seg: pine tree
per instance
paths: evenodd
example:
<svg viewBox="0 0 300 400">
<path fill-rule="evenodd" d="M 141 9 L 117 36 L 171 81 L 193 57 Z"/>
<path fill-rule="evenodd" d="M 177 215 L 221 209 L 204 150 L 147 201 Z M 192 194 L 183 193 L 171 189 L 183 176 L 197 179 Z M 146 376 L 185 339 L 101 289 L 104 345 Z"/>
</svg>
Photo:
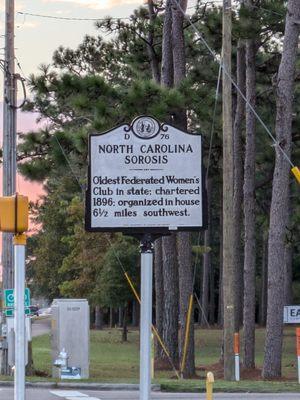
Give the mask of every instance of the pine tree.
<svg viewBox="0 0 300 400">
<path fill-rule="evenodd" d="M 272 378 L 281 376 L 281 361 L 283 328 L 282 313 L 284 302 L 284 255 L 286 228 L 288 224 L 289 187 L 290 165 L 279 147 L 284 151 L 288 158 L 291 154 L 293 93 L 294 91 L 295 67 L 300 29 L 300 25 L 294 21 L 300 21 L 300 6 L 297 0 L 288 0 L 284 41 L 281 61 L 276 82 L 276 138 L 277 142 L 274 174 L 273 178 L 268 253 L 268 305 L 264 363 L 262 374 L 264 378 Z"/>
</svg>

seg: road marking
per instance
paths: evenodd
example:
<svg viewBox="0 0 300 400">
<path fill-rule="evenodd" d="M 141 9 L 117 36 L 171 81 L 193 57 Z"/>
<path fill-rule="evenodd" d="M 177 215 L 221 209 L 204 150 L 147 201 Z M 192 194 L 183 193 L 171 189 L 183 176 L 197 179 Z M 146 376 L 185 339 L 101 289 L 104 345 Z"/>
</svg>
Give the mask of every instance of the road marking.
<svg viewBox="0 0 300 400">
<path fill-rule="evenodd" d="M 50 391 L 50 393 L 59 397 L 64 397 L 62 398 L 70 397 L 78 399 L 79 398 L 83 398 L 87 399 L 88 397 L 88 395 L 81 393 L 77 391 L 69 391 L 58 390 L 54 391 Z"/>
<path fill-rule="evenodd" d="M 93 397 L 84 397 L 84 400 L 101 400 L 101 399 Z M 81 398 L 77 397 L 66 397 L 66 400 L 78 400 Z"/>
</svg>

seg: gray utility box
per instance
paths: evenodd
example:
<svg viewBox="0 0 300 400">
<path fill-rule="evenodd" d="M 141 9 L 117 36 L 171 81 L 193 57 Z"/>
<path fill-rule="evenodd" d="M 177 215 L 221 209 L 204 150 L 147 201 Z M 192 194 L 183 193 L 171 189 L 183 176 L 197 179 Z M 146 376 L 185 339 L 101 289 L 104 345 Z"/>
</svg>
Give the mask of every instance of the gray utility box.
<svg viewBox="0 0 300 400">
<path fill-rule="evenodd" d="M 90 315 L 88 302 L 84 299 L 54 299 L 51 307 L 52 309 L 51 333 L 52 355 L 52 366 L 58 357 L 60 352 L 65 349 L 68 359 L 68 366 L 73 368 L 80 372 L 79 374 L 82 379 L 89 378 L 89 331 L 90 323 L 89 319 Z M 53 365 L 52 372 L 53 378 L 59 378 L 61 375 L 61 370 Z"/>
</svg>

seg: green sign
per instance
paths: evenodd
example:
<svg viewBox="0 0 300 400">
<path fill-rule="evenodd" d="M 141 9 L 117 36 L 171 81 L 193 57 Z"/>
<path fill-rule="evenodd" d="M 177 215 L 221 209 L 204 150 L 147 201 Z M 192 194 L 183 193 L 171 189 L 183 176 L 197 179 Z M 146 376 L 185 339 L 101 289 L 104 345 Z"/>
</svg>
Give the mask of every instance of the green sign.
<svg viewBox="0 0 300 400">
<path fill-rule="evenodd" d="M 15 302 L 14 289 L 8 289 L 4 290 L 4 307 L 9 308 L 14 308 L 15 304 Z M 30 292 L 29 288 L 25 288 L 25 307 L 29 307 L 30 305 Z"/>
<path fill-rule="evenodd" d="M 11 309 L 6 309 L 5 312 L 6 317 L 13 317 L 14 315 L 14 309 L 13 309 L 9 308 Z M 25 308 L 25 315 L 30 315 L 31 313 L 31 312 L 30 308 Z"/>
</svg>

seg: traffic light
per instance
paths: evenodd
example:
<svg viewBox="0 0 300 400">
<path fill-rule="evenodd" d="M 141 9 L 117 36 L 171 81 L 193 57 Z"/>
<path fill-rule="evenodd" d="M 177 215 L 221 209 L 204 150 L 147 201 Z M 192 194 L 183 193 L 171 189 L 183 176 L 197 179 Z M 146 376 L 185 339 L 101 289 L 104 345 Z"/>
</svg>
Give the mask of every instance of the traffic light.
<svg viewBox="0 0 300 400">
<path fill-rule="evenodd" d="M 13 196 L 0 197 L 0 231 L 5 232 L 18 233 L 22 233 L 28 230 L 29 206 L 28 198 L 29 197 L 17 194 Z"/>
</svg>

